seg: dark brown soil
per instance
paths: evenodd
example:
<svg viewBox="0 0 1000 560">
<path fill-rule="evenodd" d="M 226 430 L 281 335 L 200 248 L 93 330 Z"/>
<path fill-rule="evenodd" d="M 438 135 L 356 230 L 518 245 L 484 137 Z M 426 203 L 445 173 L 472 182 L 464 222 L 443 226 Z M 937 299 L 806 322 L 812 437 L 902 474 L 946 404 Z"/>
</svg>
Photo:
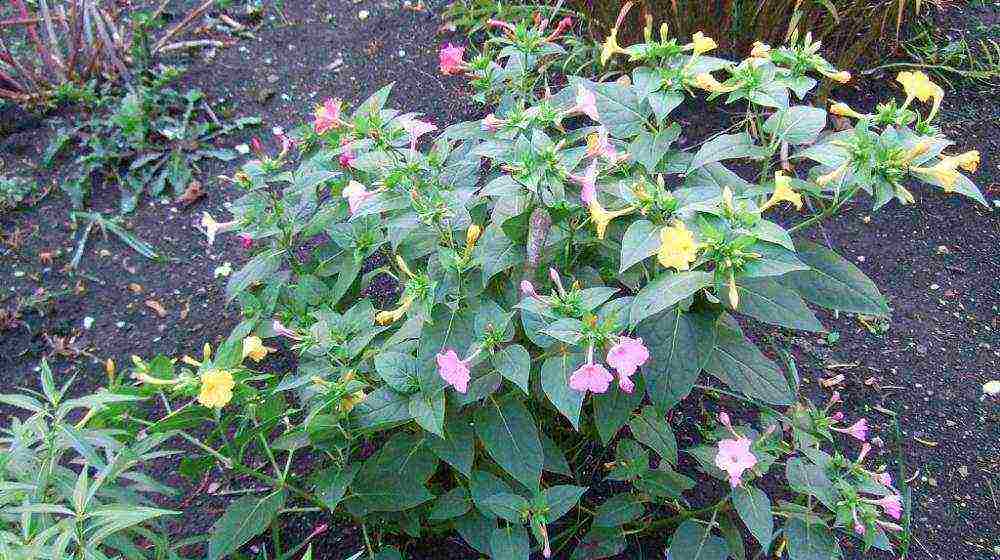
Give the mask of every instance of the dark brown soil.
<svg viewBox="0 0 1000 560">
<path fill-rule="evenodd" d="M 802 372 L 814 388 L 818 378 L 842 372 L 847 378 L 843 389 L 849 410 L 868 416 L 887 445 L 878 455 L 880 461 L 893 462 L 891 418 L 884 410 L 896 411 L 902 430 L 902 450 L 915 494 L 911 559 L 992 559 L 1000 546 L 1000 404 L 982 396 L 981 383 L 1000 377 L 1000 220 L 995 213 L 964 200 L 920 191 L 917 206 L 892 205 L 875 215 L 862 205 L 810 235 L 828 241 L 872 277 L 891 301 L 894 316 L 886 331 L 873 333 L 854 317 L 824 317 L 824 324 L 840 336 L 835 344 L 813 336 L 794 338 Z M 237 269 L 246 256 L 233 239 L 223 237 L 211 248 L 194 225 L 204 210 L 224 220 L 223 203 L 237 194 L 215 176 L 235 169 L 221 166 L 202 170 L 209 197 L 187 209 L 167 200 L 145 200 L 127 222 L 136 234 L 176 260 L 166 265 L 145 260 L 112 236 L 92 235 L 78 273 L 65 270 L 76 244 L 68 220 L 69 201 L 56 190 L 33 208 L 0 215 L 0 228 L 6 239 L 17 230 L 28 234 L 19 248 L 0 247 L 0 307 L 10 308 L 39 288 L 57 295 L 44 316 L 31 309 L 23 310 L 23 325 L 0 333 L 0 391 L 36 383 L 36 364 L 47 355 L 60 379 L 79 373 L 78 392 L 103 383 L 102 361 L 109 356 L 124 366 L 132 355 L 196 353 L 204 342 L 218 343 L 237 322 L 239 309 L 227 303 L 213 271 L 228 260 Z M 271 13 L 256 35 L 208 60 L 193 60 L 181 86 L 202 88 L 214 102 L 227 102 L 240 115 L 261 115 L 266 126 L 256 133 L 266 138 L 272 126 L 291 127 L 306 119 L 313 104 L 334 96 L 357 102 L 385 83 L 396 81 L 392 105 L 425 112 L 433 122 L 446 124 L 478 115 L 459 78 L 442 78 L 437 72 L 437 44 L 462 38 L 437 36 L 441 2 L 430 2 L 424 11 L 413 11 L 394 2 L 285 0 L 288 26 Z M 996 159 L 1000 142 L 1000 118 L 992 95 L 969 90 L 946 98 L 944 120 L 948 134 L 968 149 L 978 148 L 984 161 L 976 180 L 992 203 L 1000 198 L 1000 168 Z M 23 117 L 6 112 L 1 117 L 18 121 L 0 141 L 4 173 L 34 174 L 46 187 L 62 179 L 68 162 L 51 174 L 33 167 L 52 133 L 51 119 L 21 125 Z M 204 532 L 225 507 L 224 498 L 197 494 L 174 529 L 185 536 Z M 360 547 L 354 527 L 332 527 L 315 540 L 315 558 L 344 559 Z M 456 536 L 408 550 L 410 559 L 477 558 Z M 287 522 L 285 542 L 294 542 L 329 520 L 309 515 Z M 118 203 L 113 187 L 94 193 L 89 209 L 114 215 Z M 653 539 L 622 558 L 661 558 L 664 538 Z M 79 357 L 55 354 L 51 337 L 74 337 Z M 196 486 L 165 467 L 158 475 L 190 495 Z M 875 102 L 871 92 L 852 92 L 850 101 L 867 109 Z M 706 118 L 689 121 L 686 134 L 696 138 Z M 996 5 L 983 14 L 982 21 L 997 21 Z M 160 303 L 167 313 L 161 318 L 146 302 Z"/>
</svg>

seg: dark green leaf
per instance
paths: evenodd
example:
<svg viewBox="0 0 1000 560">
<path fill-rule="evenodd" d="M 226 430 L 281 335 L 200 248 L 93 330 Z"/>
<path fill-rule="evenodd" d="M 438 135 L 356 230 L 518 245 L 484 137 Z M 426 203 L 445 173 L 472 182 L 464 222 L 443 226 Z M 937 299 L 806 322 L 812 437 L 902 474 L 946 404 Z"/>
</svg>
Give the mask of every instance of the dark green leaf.
<svg viewBox="0 0 1000 560">
<path fill-rule="evenodd" d="M 539 485 L 543 461 L 543 455 L 536 425 L 531 414 L 521 402 L 513 398 L 507 398 L 499 401 L 490 398 L 476 414 L 476 433 L 488 453 L 499 465 L 516 479 L 530 489 L 536 489 Z"/>
<path fill-rule="evenodd" d="M 638 336 L 642 338 L 650 353 L 650 360 L 641 369 L 651 401 L 661 412 L 665 412 L 687 396 L 697 381 L 698 375 L 714 351 L 716 331 L 714 318 L 705 314 L 684 312 L 678 306 L 650 317 L 639 324 L 636 330 Z"/>
<path fill-rule="evenodd" d="M 213 525 L 209 542 L 208 555 L 209 560 L 220 560 L 235 552 L 244 544 L 267 529 L 274 520 L 285 503 L 286 493 L 282 490 L 276 490 L 263 497 L 245 496 L 230 503 L 222 517 Z"/>
<path fill-rule="evenodd" d="M 635 416 L 628 422 L 633 437 L 657 453 L 664 460 L 675 466 L 678 460 L 676 439 L 667 419 L 658 413 L 653 406 L 645 406 L 640 414 Z"/>
<path fill-rule="evenodd" d="M 732 496 L 733 505 L 750 532 L 757 540 L 765 552 L 768 548 L 773 536 L 774 523 L 771 502 L 766 493 L 751 485 L 747 484 L 733 489 Z"/>
<path fill-rule="evenodd" d="M 890 313 L 885 299 L 873 282 L 858 268 L 829 249 L 808 241 L 800 240 L 796 242 L 798 257 L 809 266 L 809 270 L 791 272 L 783 277 L 781 281 L 796 291 L 808 301 L 827 308 L 850 312 L 881 316 L 886 316 Z"/>
<path fill-rule="evenodd" d="M 735 390 L 770 404 L 783 405 L 791 404 L 794 397 L 785 377 L 775 363 L 766 357 L 740 332 L 721 324 L 718 328 L 715 351 L 706 364 L 705 370 Z"/>
</svg>

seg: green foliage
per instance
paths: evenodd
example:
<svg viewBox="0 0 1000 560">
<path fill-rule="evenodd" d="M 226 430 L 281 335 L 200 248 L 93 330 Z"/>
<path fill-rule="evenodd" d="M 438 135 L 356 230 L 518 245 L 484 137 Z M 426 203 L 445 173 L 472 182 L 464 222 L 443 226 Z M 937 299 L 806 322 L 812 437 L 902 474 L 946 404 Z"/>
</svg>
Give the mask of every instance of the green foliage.
<svg viewBox="0 0 1000 560">
<path fill-rule="evenodd" d="M 38 186 L 34 180 L 20 177 L 0 175 L 0 210 L 12 210 L 18 208 L 24 202 L 37 192 Z"/>
</svg>

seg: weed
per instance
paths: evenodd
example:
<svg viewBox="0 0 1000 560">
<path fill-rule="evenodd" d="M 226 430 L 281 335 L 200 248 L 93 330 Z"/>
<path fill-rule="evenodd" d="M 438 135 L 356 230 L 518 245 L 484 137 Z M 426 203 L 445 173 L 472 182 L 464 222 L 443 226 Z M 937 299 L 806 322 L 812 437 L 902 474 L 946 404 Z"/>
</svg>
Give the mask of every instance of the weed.
<svg viewBox="0 0 1000 560">
<path fill-rule="evenodd" d="M 12 210 L 18 208 L 27 199 L 37 192 L 38 188 L 37 183 L 32 179 L 17 177 L 0 176 L 0 210 Z"/>
<path fill-rule="evenodd" d="M 106 218 L 101 213 L 81 212 L 73 211 L 71 215 L 75 225 L 78 220 L 85 220 L 86 223 L 77 242 L 77 246 L 70 264 L 71 269 L 77 268 L 82 257 L 87 241 L 95 226 L 99 228 L 106 237 L 109 231 L 134 250 L 146 258 L 159 262 L 165 262 L 169 259 L 161 255 L 153 246 L 137 237 L 122 226 L 117 218 Z"/>
</svg>

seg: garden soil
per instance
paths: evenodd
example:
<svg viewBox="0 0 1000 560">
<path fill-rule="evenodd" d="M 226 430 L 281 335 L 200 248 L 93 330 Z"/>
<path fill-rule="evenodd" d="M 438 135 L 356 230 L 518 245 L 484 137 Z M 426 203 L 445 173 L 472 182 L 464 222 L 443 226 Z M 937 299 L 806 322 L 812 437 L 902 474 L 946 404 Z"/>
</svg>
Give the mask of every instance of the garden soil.
<svg viewBox="0 0 1000 560">
<path fill-rule="evenodd" d="M 853 316 L 820 316 L 830 334 L 814 335 L 762 332 L 792 342 L 806 386 L 816 390 L 819 379 L 842 374 L 846 409 L 868 417 L 883 446 L 876 448 L 876 460 L 895 467 L 897 451 L 904 458 L 914 505 L 909 558 L 941 560 L 997 558 L 1000 548 L 1000 401 L 983 395 L 982 383 L 1000 376 L 1000 211 L 975 206 L 967 200 L 919 190 L 915 206 L 892 204 L 875 214 L 866 200 L 809 236 L 831 245 L 872 277 L 891 302 L 892 320 L 884 325 Z M 109 233 L 92 232 L 77 271 L 68 269 L 80 231 L 69 222 L 69 201 L 57 188 L 73 164 L 66 157 L 51 171 L 36 166 L 59 122 L 75 118 L 72 109 L 41 119 L 8 108 L 0 112 L 0 173 L 35 177 L 52 192 L 31 208 L 0 214 L 0 307 L 10 309 L 40 289 L 53 298 L 48 304 L 22 309 L 22 322 L 0 333 L 0 391 L 36 385 L 38 361 L 47 356 L 59 380 L 77 375 L 76 393 L 96 388 L 105 380 L 103 361 L 111 357 L 125 370 L 132 356 L 197 354 L 204 341 L 217 345 L 238 321 L 238 307 L 226 300 L 217 270 L 228 263 L 236 270 L 248 257 L 236 240 L 225 236 L 209 247 L 197 226 L 203 211 L 226 220 L 225 203 L 239 194 L 216 176 L 234 172 L 236 163 L 204 167 L 199 174 L 208 196 L 188 207 L 172 200 L 144 200 L 125 225 L 172 260 L 166 264 L 146 260 Z M 330 96 L 357 103 L 383 84 L 396 82 L 390 105 L 423 113 L 440 126 L 482 115 L 462 80 L 438 75 L 436 53 L 440 42 L 465 38 L 439 33 L 441 4 L 433 2 L 416 9 L 394 2 L 285 0 L 285 22 L 271 11 L 253 36 L 213 55 L 182 60 L 190 67 L 177 88 L 197 87 L 238 116 L 262 116 L 265 126 L 255 134 L 269 139 L 272 126 L 288 129 L 308 119 L 313 105 Z M 984 162 L 975 179 L 992 205 L 1000 199 L 1000 117 L 990 88 L 969 87 L 950 94 L 943 106 L 942 127 L 962 148 L 980 150 Z M 150 466 L 151 474 L 180 489 L 179 497 L 162 503 L 185 513 L 169 523 L 179 537 L 208 531 L 241 481 L 190 481 L 176 473 L 176 464 Z M 314 540 L 314 558 L 341 560 L 360 550 L 363 542 L 356 528 L 306 513 L 285 523 L 284 542 L 295 543 L 321 528 Z M 422 560 L 479 558 L 456 537 L 431 537 L 406 550 L 407 558 Z M 863 111 L 872 108 L 877 97 L 898 92 L 885 85 L 892 75 L 878 73 L 838 94 Z M 669 534 L 655 535 L 630 548 L 621 558 L 661 558 Z M 681 446 L 696 442 L 691 426 L 700 406 L 690 405 L 673 414 Z M 679 115 L 688 143 L 719 125 L 702 115 Z M 115 215 L 118 197 L 113 187 L 94 192 L 88 209 Z M 997 24 L 996 4 L 951 25 Z M 847 558 L 889 558 L 879 554 L 866 555 L 844 541 Z M 372 296 L 393 299 L 395 287 L 386 282 Z M 289 353 L 274 362 L 275 371 L 293 366 Z M 708 116 L 725 122 L 736 117 L 723 110 Z M 227 140 L 228 147 L 247 140 L 249 134 Z M 600 502 L 602 495 L 587 495 L 585 501 Z"/>
</svg>

